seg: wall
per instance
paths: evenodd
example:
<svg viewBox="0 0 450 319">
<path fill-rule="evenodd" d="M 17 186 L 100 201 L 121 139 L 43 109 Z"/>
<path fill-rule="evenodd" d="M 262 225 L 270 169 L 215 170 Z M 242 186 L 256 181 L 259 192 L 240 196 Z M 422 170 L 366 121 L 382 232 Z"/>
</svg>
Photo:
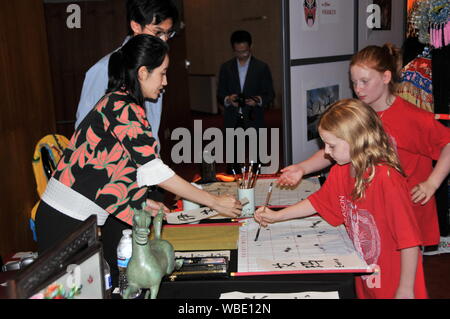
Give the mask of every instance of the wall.
<svg viewBox="0 0 450 319">
<path fill-rule="evenodd" d="M 0 16 L 0 82 L 1 109 L 2 113 L 0 119 L 0 192 L 1 196 L 0 207 L 0 254 L 5 257 L 15 251 L 36 250 L 28 224 L 30 212 L 37 199 L 36 186 L 32 169 L 32 156 L 36 142 L 45 135 L 55 131 L 55 121 L 47 49 L 47 44 L 42 0 L 16 0 L 14 1 L 3 1 Z"/>
<path fill-rule="evenodd" d="M 70 14 L 66 12 L 69 3 L 45 3 L 44 8 L 48 41 L 48 48 L 51 64 L 52 83 L 54 90 L 55 112 L 57 132 L 70 138 L 74 130 L 75 116 L 86 71 L 104 56 L 119 47 L 123 42 L 127 34 L 125 0 L 109 0 L 107 1 L 72 1 L 80 6 L 80 28 L 68 28 L 66 22 Z"/>
<path fill-rule="evenodd" d="M 220 65 L 231 58 L 233 54 L 229 40 L 231 33 L 238 29 L 245 29 L 251 33 L 253 38 L 253 52 L 256 57 L 268 63 L 271 68 L 276 96 L 275 107 L 281 107 L 281 81 L 282 77 L 281 56 L 281 1 L 265 0 L 248 0 L 244 1 L 238 0 L 183 0 L 186 29 L 187 57 L 191 64 L 189 74 L 218 74 Z"/>
<path fill-rule="evenodd" d="M 125 0 L 89 1 L 79 1 L 74 1 L 80 6 L 81 16 L 81 27 L 70 29 L 66 26 L 66 21 L 69 14 L 65 11 L 69 3 L 45 3 L 45 12 L 54 94 L 57 132 L 70 138 L 74 130 L 75 119 L 83 82 L 88 69 L 104 56 L 121 46 L 127 36 L 127 30 Z M 172 144 L 170 140 L 170 131 L 177 127 L 190 127 L 190 113 L 186 70 L 183 65 L 186 57 L 184 30 L 180 30 L 169 43 L 170 47 L 170 65 L 168 77 L 169 84 L 163 99 L 163 111 L 159 135 L 162 146 L 162 157 L 170 165 L 170 152 Z M 177 117 L 172 115 L 177 113 Z"/>
<path fill-rule="evenodd" d="M 355 36 L 357 32 L 354 21 L 356 8 L 354 0 L 329 0 L 317 3 L 316 16 L 313 23 L 307 24 L 303 1 L 285 0 L 288 19 L 285 23 L 289 36 L 287 45 L 289 49 L 289 56 L 286 61 L 286 103 L 284 107 L 283 120 L 285 136 L 284 145 L 285 165 L 299 162 L 307 159 L 320 148 L 320 138 L 317 131 L 317 122 L 321 113 L 334 102 L 340 99 L 352 97 L 348 76 L 348 64 L 351 57 L 357 49 L 355 45 Z"/>
<path fill-rule="evenodd" d="M 318 2 L 317 15 L 314 23 L 310 27 L 306 25 L 303 7 L 303 1 L 291 0 L 283 0 L 285 17 L 289 17 L 289 21 L 285 21 L 286 33 L 290 35 L 286 42 L 286 48 L 290 49 L 284 60 L 285 69 L 286 97 L 283 107 L 284 149 L 285 166 L 305 160 L 315 153 L 320 148 L 319 137 L 313 138 L 308 137 L 308 125 L 310 133 L 314 131 L 315 120 L 331 103 L 319 101 L 320 108 L 312 107 L 313 103 L 308 103 L 308 92 L 312 96 L 312 90 L 339 85 L 339 94 L 335 96 L 333 100 L 351 97 L 352 93 L 348 75 L 348 63 L 354 53 L 368 45 L 382 45 L 388 41 L 401 47 L 404 39 L 404 16 L 406 5 L 406 0 L 392 0 L 390 26 L 383 30 L 376 31 L 369 28 L 367 22 L 368 18 L 375 12 L 368 9 L 373 0 L 331 0 Z M 313 115 L 308 117 L 308 108 L 313 111 Z"/>
</svg>

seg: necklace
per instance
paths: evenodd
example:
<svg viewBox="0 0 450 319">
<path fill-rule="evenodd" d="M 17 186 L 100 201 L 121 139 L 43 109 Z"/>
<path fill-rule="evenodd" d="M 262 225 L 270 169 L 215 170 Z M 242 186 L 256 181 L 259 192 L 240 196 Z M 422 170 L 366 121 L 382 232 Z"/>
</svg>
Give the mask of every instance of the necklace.
<svg viewBox="0 0 450 319">
<path fill-rule="evenodd" d="M 379 113 L 379 118 L 382 119 L 385 113 L 392 105 L 395 100 L 395 97 L 394 96 L 390 96 L 386 101 L 386 104 L 387 106 L 384 110 Z"/>
</svg>

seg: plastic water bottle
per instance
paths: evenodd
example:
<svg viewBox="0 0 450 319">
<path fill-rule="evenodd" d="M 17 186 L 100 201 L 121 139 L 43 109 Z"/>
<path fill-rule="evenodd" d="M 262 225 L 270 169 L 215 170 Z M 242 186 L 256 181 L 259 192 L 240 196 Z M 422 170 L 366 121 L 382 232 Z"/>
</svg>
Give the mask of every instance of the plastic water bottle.
<svg viewBox="0 0 450 319">
<path fill-rule="evenodd" d="M 112 289 L 112 280 L 111 276 L 110 267 L 106 260 L 104 258 L 103 261 L 104 272 L 105 288 L 105 299 L 111 299 Z"/>
<path fill-rule="evenodd" d="M 123 235 L 119 243 L 117 250 L 117 258 L 119 273 L 119 288 L 120 294 L 123 298 L 126 287 L 127 289 L 128 283 L 127 276 L 126 272 L 128 264 L 132 256 L 132 229 L 126 229 L 122 231 Z M 131 298 L 135 298 L 140 295 L 140 290 L 135 296 L 131 296 Z"/>
</svg>

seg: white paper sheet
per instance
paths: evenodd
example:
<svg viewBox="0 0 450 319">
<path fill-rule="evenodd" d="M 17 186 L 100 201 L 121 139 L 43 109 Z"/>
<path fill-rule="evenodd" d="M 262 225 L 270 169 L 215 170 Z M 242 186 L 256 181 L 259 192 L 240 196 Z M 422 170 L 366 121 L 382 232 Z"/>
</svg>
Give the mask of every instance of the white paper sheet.
<svg viewBox="0 0 450 319">
<path fill-rule="evenodd" d="M 184 258 L 205 257 L 227 257 L 229 261 L 230 259 L 230 254 L 231 254 L 229 250 L 223 250 L 219 251 L 192 251 L 186 252 L 188 251 L 179 252 L 175 252 L 175 257 L 178 258 Z"/>
<path fill-rule="evenodd" d="M 357 253 L 351 241 L 348 236 L 344 226 L 333 227 L 320 217 L 313 216 L 306 218 L 272 224 L 265 228 L 261 228 L 258 241 L 254 241 L 259 225 L 255 220 L 250 219 L 240 228 L 238 256 L 238 273 L 302 271 L 313 272 L 338 272 L 344 270 L 364 270 L 368 268 L 367 264 Z"/>
<path fill-rule="evenodd" d="M 206 207 L 201 207 L 193 210 L 185 211 L 174 212 L 166 214 L 167 223 L 172 224 L 183 224 L 197 222 L 203 219 L 209 218 L 215 216 L 219 214 L 218 212 L 210 208 Z"/>
<path fill-rule="evenodd" d="M 219 215 L 218 212 L 208 207 L 201 207 L 193 210 L 185 211 L 174 212 L 166 214 L 167 223 L 172 224 L 182 224 L 198 222 L 198 221 L 209 218 Z M 240 201 L 243 206 L 247 204 L 249 199 L 244 198 Z M 222 219 L 227 217 L 221 216 Z"/>
<path fill-rule="evenodd" d="M 305 199 L 319 189 L 320 189 L 320 183 L 318 177 L 310 177 L 302 180 L 298 186 L 294 188 L 281 187 L 274 183 L 272 194 L 269 202 L 269 206 L 289 206 L 294 204 L 300 201 Z M 255 195 L 255 205 L 260 206 L 264 205 L 266 198 L 270 183 L 277 179 L 258 179 L 256 184 Z"/>
<path fill-rule="evenodd" d="M 220 299 L 339 299 L 339 295 L 337 291 L 325 292 L 308 292 L 286 293 L 245 293 L 234 291 L 236 292 L 232 292 L 226 293 L 221 294 Z"/>
<path fill-rule="evenodd" d="M 270 201 L 268 206 L 288 206 L 296 203 L 306 198 L 315 192 L 320 188 L 320 183 L 318 177 L 310 177 L 302 180 L 296 188 L 280 187 L 275 183 L 273 189 Z M 220 182 L 218 183 L 214 183 L 203 185 L 203 189 L 213 194 L 218 195 L 230 194 L 237 196 L 237 184 L 233 182 Z M 267 192 L 270 184 L 277 180 L 274 178 L 259 178 L 255 185 L 255 205 L 260 206 L 264 205 L 267 196 Z"/>
</svg>

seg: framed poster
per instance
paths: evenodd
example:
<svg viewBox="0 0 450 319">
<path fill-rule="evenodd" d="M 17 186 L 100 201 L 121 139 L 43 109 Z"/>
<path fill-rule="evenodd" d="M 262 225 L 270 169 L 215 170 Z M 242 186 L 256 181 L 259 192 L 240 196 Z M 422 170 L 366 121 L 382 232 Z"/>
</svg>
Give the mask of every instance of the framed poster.
<svg viewBox="0 0 450 319">
<path fill-rule="evenodd" d="M 290 60 L 317 58 L 330 56 L 351 55 L 355 52 L 354 36 L 355 21 L 355 4 L 354 0 L 290 0 L 289 5 L 290 37 Z"/>
<path fill-rule="evenodd" d="M 353 97 L 349 79 L 349 61 L 336 62 L 296 66 L 291 68 L 291 140 L 296 142 L 292 142 L 292 157 L 293 163 L 297 163 L 308 158 L 316 152 L 320 147 L 320 138 L 317 132 L 317 123 L 321 113 L 327 109 L 330 105 L 340 99 Z"/>
<path fill-rule="evenodd" d="M 369 45 L 378 45 L 380 46 L 389 41 L 398 47 L 402 46 L 404 38 L 406 7 L 406 0 L 360 0 L 358 4 L 358 51 Z"/>
<path fill-rule="evenodd" d="M 317 129 L 318 122 L 322 113 L 332 104 L 339 100 L 339 85 L 335 84 L 330 86 L 315 88 L 306 91 L 307 122 L 307 140 L 309 141 L 313 139 L 319 138 L 319 135 Z"/>
<path fill-rule="evenodd" d="M 373 4 L 376 5 L 380 9 L 379 14 L 379 19 L 378 23 L 374 26 L 372 30 L 375 31 L 390 31 L 392 28 L 392 0 L 373 0 Z"/>
</svg>

